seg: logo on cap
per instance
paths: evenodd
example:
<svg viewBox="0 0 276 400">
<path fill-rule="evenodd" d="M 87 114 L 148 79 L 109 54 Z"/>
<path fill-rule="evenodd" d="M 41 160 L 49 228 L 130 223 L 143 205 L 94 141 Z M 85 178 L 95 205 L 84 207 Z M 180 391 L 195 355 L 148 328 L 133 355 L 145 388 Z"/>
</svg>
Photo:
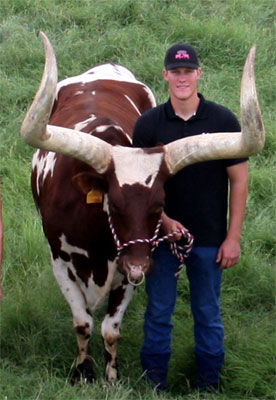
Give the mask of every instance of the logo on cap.
<svg viewBox="0 0 276 400">
<path fill-rule="evenodd" d="M 175 59 L 190 59 L 190 55 L 188 54 L 186 50 L 178 50 L 176 56 L 175 54 Z"/>
</svg>

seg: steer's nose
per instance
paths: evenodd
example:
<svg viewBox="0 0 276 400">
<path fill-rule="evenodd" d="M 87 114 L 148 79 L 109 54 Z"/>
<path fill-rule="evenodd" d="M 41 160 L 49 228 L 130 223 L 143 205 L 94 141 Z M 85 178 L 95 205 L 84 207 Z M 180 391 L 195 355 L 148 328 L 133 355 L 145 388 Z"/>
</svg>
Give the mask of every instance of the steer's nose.
<svg viewBox="0 0 276 400">
<path fill-rule="evenodd" d="M 134 286 L 136 286 L 140 285 L 144 282 L 145 276 L 145 274 L 143 270 L 143 266 L 142 265 L 130 264 L 127 266 L 129 267 L 129 271 L 127 275 L 128 282 Z"/>
<path fill-rule="evenodd" d="M 142 284 L 144 281 L 145 277 L 149 272 L 151 268 L 152 262 L 151 258 L 149 256 L 140 258 L 141 257 L 136 257 L 134 258 L 126 256 L 125 255 L 124 260 L 125 269 L 128 280 L 129 283 L 135 286 Z"/>
<path fill-rule="evenodd" d="M 131 278 L 135 280 L 139 280 L 141 279 L 143 274 L 144 274 L 143 267 L 141 264 L 135 264 L 129 263 L 129 267 L 130 273 Z"/>
</svg>

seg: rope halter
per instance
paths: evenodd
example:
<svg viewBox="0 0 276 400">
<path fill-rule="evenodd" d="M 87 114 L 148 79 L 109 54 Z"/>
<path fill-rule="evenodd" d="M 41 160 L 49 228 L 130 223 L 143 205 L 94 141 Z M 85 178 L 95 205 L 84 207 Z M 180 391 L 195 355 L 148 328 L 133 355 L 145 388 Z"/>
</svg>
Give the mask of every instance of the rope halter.
<svg viewBox="0 0 276 400">
<path fill-rule="evenodd" d="M 157 248 L 160 243 L 171 238 L 176 234 L 179 234 L 179 231 L 175 231 L 171 233 L 158 238 L 158 234 L 161 226 L 162 220 L 160 218 L 157 224 L 152 238 L 139 239 L 140 238 L 123 243 L 121 243 L 118 237 L 114 228 L 110 214 L 107 208 L 108 220 L 113 237 L 116 245 L 117 251 L 115 262 L 117 262 L 120 255 L 125 248 L 138 243 L 147 243 L 151 245 L 151 250 L 152 252 Z M 183 238 L 187 240 L 187 244 L 183 246 L 177 245 L 176 242 L 170 242 L 170 247 L 173 254 L 180 260 L 181 264 L 178 271 L 174 276 L 178 277 L 183 267 L 184 260 L 188 257 L 191 251 L 193 246 L 194 238 L 187 229 L 183 229 L 181 232 Z M 143 271 L 141 271 L 142 277 L 139 282 L 131 280 L 131 271 L 138 267 L 137 265 L 132 265 L 127 275 L 128 282 L 133 286 L 137 286 L 141 285 L 144 281 L 145 275 Z M 142 264 L 138 266 L 142 269 Z"/>
</svg>

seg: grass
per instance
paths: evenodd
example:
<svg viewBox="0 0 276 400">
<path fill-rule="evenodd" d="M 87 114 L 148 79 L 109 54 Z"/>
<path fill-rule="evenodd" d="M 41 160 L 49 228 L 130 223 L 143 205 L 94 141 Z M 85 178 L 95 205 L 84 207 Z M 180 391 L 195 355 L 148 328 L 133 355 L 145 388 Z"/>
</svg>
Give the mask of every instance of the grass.
<svg viewBox="0 0 276 400">
<path fill-rule="evenodd" d="M 151 87 L 160 103 L 167 99 L 167 88 L 161 77 L 164 54 L 169 45 L 182 39 L 197 47 L 204 72 L 199 90 L 209 99 L 225 105 L 239 116 L 239 90 L 241 73 L 246 55 L 252 44 L 257 43 L 256 72 L 258 93 L 266 130 L 266 144 L 262 153 L 250 159 L 250 190 L 242 244 L 242 257 L 238 267 L 225 272 L 222 300 L 226 337 L 226 361 L 224 371 L 224 392 L 216 397 L 209 394 L 208 399 L 258 400 L 275 399 L 275 171 L 276 136 L 275 131 L 276 64 L 275 55 L 275 9 L 273 0 L 211 0 L 78 0 L 2 0 L 0 18 L 0 92 L 0 178 L 2 186 L 3 208 L 5 231 L 5 250 L 3 268 L 3 298 L 1 306 L 0 371 L 0 400 L 54 400 L 157 399 L 157 394 L 143 383 L 139 359 L 139 352 L 143 338 L 143 317 L 146 301 L 144 288 L 140 287 L 124 318 L 119 353 L 121 380 L 113 386 L 107 385 L 103 378 L 104 364 L 100 325 L 105 310 L 100 311 L 95 317 L 96 326 L 91 346 L 98 378 L 93 387 L 82 384 L 73 387 L 67 382 L 76 354 L 75 335 L 73 331 L 71 313 L 53 277 L 47 243 L 42 233 L 41 223 L 34 206 L 29 185 L 32 150 L 19 137 L 20 124 L 39 83 L 44 63 L 42 43 L 37 35 L 40 29 L 45 31 L 54 45 L 59 67 L 59 79 L 82 72 L 103 61 L 117 62 L 131 69 L 137 77 Z M 193 325 L 190 311 L 187 281 L 183 270 L 179 283 L 179 294 L 174 320 L 173 355 L 171 362 L 169 380 L 171 391 L 158 398 L 195 400 L 200 398 L 191 388 L 190 383 L 195 374 L 193 355 Z"/>
</svg>

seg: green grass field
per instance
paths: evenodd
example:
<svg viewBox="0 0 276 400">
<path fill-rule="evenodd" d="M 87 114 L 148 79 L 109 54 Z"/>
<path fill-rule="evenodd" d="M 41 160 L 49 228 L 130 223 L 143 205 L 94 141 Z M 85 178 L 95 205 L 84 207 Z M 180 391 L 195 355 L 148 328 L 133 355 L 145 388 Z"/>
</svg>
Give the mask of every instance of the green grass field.
<svg viewBox="0 0 276 400">
<path fill-rule="evenodd" d="M 275 157 L 276 143 L 275 120 L 276 69 L 275 44 L 275 2 L 271 0 L 80 0 L 2 0 L 0 6 L 0 179 L 2 188 L 5 243 L 3 270 L 3 299 L 1 304 L 0 365 L 0 400 L 102 400 L 157 399 L 156 393 L 144 384 L 141 375 L 139 352 L 143 337 L 143 317 L 146 301 L 144 288 L 140 287 L 124 318 L 119 351 L 120 380 L 115 386 L 108 386 L 103 379 L 104 364 L 100 328 L 104 309 L 95 316 L 96 325 L 91 346 L 98 379 L 92 387 L 83 384 L 73 387 L 67 382 L 76 354 L 76 340 L 72 325 L 71 312 L 56 283 L 51 270 L 48 246 L 42 232 L 41 223 L 34 206 L 30 189 L 30 169 L 33 150 L 22 141 L 19 134 L 21 122 L 39 84 L 44 64 L 44 52 L 38 33 L 41 29 L 47 34 L 54 46 L 59 66 L 59 79 L 78 74 L 103 61 L 119 62 L 152 88 L 159 103 L 167 99 L 167 88 L 161 77 L 165 50 L 176 41 L 185 41 L 197 47 L 203 70 L 200 91 L 209 99 L 225 105 L 239 116 L 239 94 L 242 69 L 248 51 L 253 44 L 257 43 L 256 72 L 257 87 L 266 130 L 266 144 L 262 153 L 250 158 L 250 191 L 242 244 L 242 257 L 239 265 L 225 272 L 222 300 L 226 337 L 226 361 L 224 371 L 224 392 L 218 396 L 210 395 L 205 399 L 235 400 L 248 399 L 252 400 L 275 399 L 275 226 Z M 191 389 L 190 382 L 194 376 L 193 343 L 193 325 L 190 310 L 187 280 L 183 272 L 179 282 L 179 295 L 174 321 L 173 355 L 171 361 L 169 381 L 172 390 L 160 399 L 195 400 L 200 396 Z"/>
</svg>

